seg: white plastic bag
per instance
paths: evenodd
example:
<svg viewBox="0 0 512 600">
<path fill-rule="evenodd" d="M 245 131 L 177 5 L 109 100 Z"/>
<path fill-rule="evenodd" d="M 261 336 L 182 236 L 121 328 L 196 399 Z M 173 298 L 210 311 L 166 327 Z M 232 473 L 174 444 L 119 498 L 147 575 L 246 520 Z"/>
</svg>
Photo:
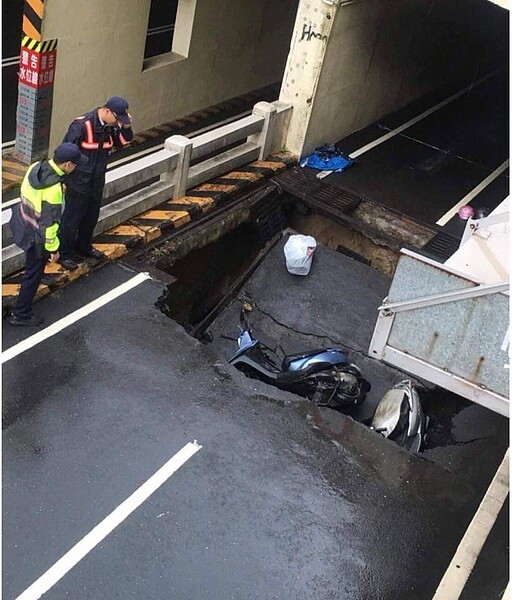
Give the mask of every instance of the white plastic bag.
<svg viewBox="0 0 512 600">
<path fill-rule="evenodd" d="M 289 273 L 297 275 L 308 275 L 312 264 L 313 254 L 317 244 L 314 237 L 297 234 L 289 237 L 284 247 L 284 251 L 286 262 L 286 266 Z"/>
</svg>

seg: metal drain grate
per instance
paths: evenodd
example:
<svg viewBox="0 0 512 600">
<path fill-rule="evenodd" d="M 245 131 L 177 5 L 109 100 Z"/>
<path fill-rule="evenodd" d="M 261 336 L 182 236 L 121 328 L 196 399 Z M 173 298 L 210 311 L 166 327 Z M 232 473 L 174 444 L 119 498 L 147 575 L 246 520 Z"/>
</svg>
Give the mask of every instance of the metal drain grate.
<svg viewBox="0 0 512 600">
<path fill-rule="evenodd" d="M 309 176 L 301 169 L 295 166 L 294 168 L 287 170 L 273 178 L 273 181 L 284 191 L 304 200 L 306 199 L 317 190 L 323 186 L 322 182 L 313 177 Z"/>
<path fill-rule="evenodd" d="M 422 249 L 422 253 L 431 258 L 439 262 L 444 262 L 458 250 L 460 244 L 460 240 L 454 236 L 445 232 L 440 232 L 429 241 Z"/>
<path fill-rule="evenodd" d="M 306 204 L 309 204 L 313 207 L 318 209 L 327 210 L 335 215 L 339 215 L 348 213 L 355 209 L 364 199 L 347 190 L 329 185 L 325 185 L 308 198 L 304 200 Z"/>
<path fill-rule="evenodd" d="M 355 209 L 364 199 L 350 191 L 339 187 L 324 183 L 311 176 L 298 167 L 293 168 L 273 178 L 273 181 L 278 185 L 280 189 L 294 196 L 299 198 L 308 206 L 329 215 L 337 216 L 348 213 Z"/>
</svg>

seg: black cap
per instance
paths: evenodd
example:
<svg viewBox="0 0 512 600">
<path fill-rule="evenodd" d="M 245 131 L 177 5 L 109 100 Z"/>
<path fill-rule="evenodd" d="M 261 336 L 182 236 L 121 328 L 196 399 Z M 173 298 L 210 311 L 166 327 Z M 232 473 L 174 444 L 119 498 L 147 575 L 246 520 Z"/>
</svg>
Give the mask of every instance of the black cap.
<svg viewBox="0 0 512 600">
<path fill-rule="evenodd" d="M 62 163 L 70 161 L 77 165 L 83 166 L 87 164 L 88 160 L 80 151 L 77 145 L 69 142 L 66 142 L 61 144 L 56 148 L 54 153 L 53 160 L 58 163 Z"/>
<path fill-rule="evenodd" d="M 118 96 L 114 96 L 109 98 L 105 104 L 105 107 L 109 108 L 116 116 L 118 120 L 122 123 L 126 125 L 131 125 L 131 120 L 127 113 L 129 106 L 128 101 L 122 97 Z"/>
</svg>

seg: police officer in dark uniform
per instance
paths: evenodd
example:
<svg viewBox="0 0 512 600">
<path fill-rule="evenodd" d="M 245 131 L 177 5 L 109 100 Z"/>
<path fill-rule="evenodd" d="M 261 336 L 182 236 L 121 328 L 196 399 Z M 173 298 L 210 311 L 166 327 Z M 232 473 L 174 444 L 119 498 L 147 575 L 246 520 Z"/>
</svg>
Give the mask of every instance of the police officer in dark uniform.
<svg viewBox="0 0 512 600">
<path fill-rule="evenodd" d="M 66 181 L 65 207 L 62 217 L 60 229 L 61 245 L 59 263 L 69 270 L 74 270 L 78 266 L 74 259 L 76 255 L 101 259 L 104 255 L 92 245 L 93 232 L 98 220 L 101 206 L 108 157 L 113 147 L 124 147 L 133 140 L 133 132 L 131 128 L 132 119 L 128 111 L 128 101 L 120 96 L 113 96 L 104 105 L 77 118 L 72 122 L 63 141 L 75 143 L 89 160 L 87 166 L 77 168 Z"/>
</svg>

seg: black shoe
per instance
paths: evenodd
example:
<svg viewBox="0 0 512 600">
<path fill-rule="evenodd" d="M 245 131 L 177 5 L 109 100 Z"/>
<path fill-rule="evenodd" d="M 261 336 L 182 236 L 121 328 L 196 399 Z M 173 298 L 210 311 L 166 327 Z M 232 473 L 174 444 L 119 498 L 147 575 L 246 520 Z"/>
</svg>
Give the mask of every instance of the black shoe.
<svg viewBox="0 0 512 600">
<path fill-rule="evenodd" d="M 105 258 L 105 257 L 104 253 L 100 251 L 95 248 L 91 248 L 91 249 L 87 251 L 84 255 L 84 256 L 92 258 L 99 260 Z"/>
<path fill-rule="evenodd" d="M 36 317 L 34 314 L 30 317 L 25 319 L 21 318 L 14 314 L 12 314 L 9 319 L 9 324 L 13 326 L 18 326 L 35 327 L 41 325 L 45 320 L 41 317 Z"/>
<path fill-rule="evenodd" d="M 59 259 L 59 264 L 63 266 L 66 269 L 72 271 L 77 269 L 78 267 L 77 263 L 74 260 L 65 258 L 63 259 Z"/>
</svg>

